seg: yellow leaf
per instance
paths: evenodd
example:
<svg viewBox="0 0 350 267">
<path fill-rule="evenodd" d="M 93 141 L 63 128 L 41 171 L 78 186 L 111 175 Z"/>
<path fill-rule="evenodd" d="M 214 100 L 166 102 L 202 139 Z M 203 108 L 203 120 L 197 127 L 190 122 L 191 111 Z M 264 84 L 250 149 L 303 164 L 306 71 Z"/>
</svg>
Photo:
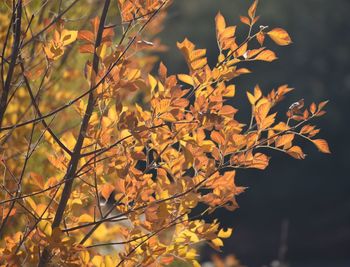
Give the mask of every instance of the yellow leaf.
<svg viewBox="0 0 350 267">
<path fill-rule="evenodd" d="M 202 68 L 207 64 L 207 60 L 206 58 L 203 58 L 196 60 L 192 62 L 191 63 L 191 67 L 194 69 L 192 70 L 197 70 Z"/>
<path fill-rule="evenodd" d="M 193 61 L 201 58 L 205 56 L 206 54 L 206 49 L 198 49 L 196 50 L 195 50 L 190 53 L 190 58 L 189 56 L 190 61 Z"/>
<path fill-rule="evenodd" d="M 255 105 L 256 100 L 254 96 L 253 94 L 252 96 L 252 94 L 248 92 L 246 93 L 249 101 L 251 105 Z"/>
<path fill-rule="evenodd" d="M 153 76 L 149 74 L 148 76 L 150 87 L 151 85 L 151 91 L 152 93 L 157 85 L 157 81 Z"/>
<path fill-rule="evenodd" d="M 87 214 L 84 214 L 80 216 L 78 220 L 79 223 L 82 223 L 93 222 L 93 220 L 92 216 L 91 216 Z"/>
<path fill-rule="evenodd" d="M 62 56 L 64 53 L 64 51 L 62 47 L 57 47 L 50 43 L 47 47 L 46 44 L 43 48 L 46 55 L 48 59 L 53 60 L 55 60 Z"/>
<path fill-rule="evenodd" d="M 63 45 L 63 46 L 67 46 L 69 44 L 73 42 L 77 39 L 78 31 L 70 31 L 65 29 L 63 30 L 62 30 L 61 34 L 61 38 L 60 38 Z"/>
<path fill-rule="evenodd" d="M 210 241 L 217 247 L 219 247 L 223 246 L 223 242 L 220 238 L 216 238 Z"/>
<path fill-rule="evenodd" d="M 178 74 L 177 76 L 179 80 L 183 82 L 192 86 L 194 86 L 194 82 L 192 77 L 188 75 L 184 74 Z"/>
<path fill-rule="evenodd" d="M 232 228 L 228 228 L 225 232 L 222 228 L 219 232 L 218 235 L 218 237 L 223 238 L 229 238 L 232 234 Z"/>
<path fill-rule="evenodd" d="M 220 12 L 216 15 L 215 19 L 216 27 L 217 32 L 219 33 L 223 32 L 226 26 L 225 20 L 221 13 Z"/>
<path fill-rule="evenodd" d="M 323 139 L 314 139 L 316 140 L 312 140 L 312 141 L 319 150 L 320 151 L 324 153 L 331 153 L 328 145 L 327 141 Z"/>
<path fill-rule="evenodd" d="M 256 56 L 266 48 L 262 47 L 257 49 L 248 50 L 246 54 L 246 58 L 252 58 Z"/>
<path fill-rule="evenodd" d="M 80 253 L 80 257 L 83 262 L 83 263 L 88 264 L 90 260 L 90 255 L 88 251 L 81 251 Z"/>
<path fill-rule="evenodd" d="M 60 139 L 61 140 L 63 144 L 65 144 L 68 149 L 73 150 L 74 147 L 76 143 L 76 140 L 72 132 L 70 130 L 69 132 L 65 132 Z"/>
<path fill-rule="evenodd" d="M 105 256 L 105 267 L 112 267 L 116 265 L 114 263 L 113 265 L 113 261 L 111 257 L 112 256 L 107 256 L 109 255 Z"/>
<path fill-rule="evenodd" d="M 103 260 L 102 256 L 98 255 L 94 256 L 92 260 L 92 264 L 97 267 L 98 267 L 102 266 Z"/>
<path fill-rule="evenodd" d="M 299 146 L 294 146 L 290 148 L 287 151 L 288 154 L 293 157 L 297 159 L 304 159 L 305 157 L 305 155 Z"/>
<path fill-rule="evenodd" d="M 256 85 L 254 88 L 254 96 L 256 100 L 260 99 L 262 95 L 262 92 L 259 86 L 260 85 Z M 259 102 L 261 102 L 260 100 Z"/>
<path fill-rule="evenodd" d="M 292 42 L 290 37 L 289 35 L 284 29 L 280 28 L 275 28 L 267 33 L 274 42 L 279 45 L 283 46 L 288 45 Z"/>
<path fill-rule="evenodd" d="M 268 113 L 270 110 L 270 103 L 267 102 L 267 103 L 262 104 L 257 108 L 255 116 L 258 124 L 262 123 L 263 120 L 267 117 Z"/>
<path fill-rule="evenodd" d="M 33 199 L 29 197 L 30 198 L 26 198 L 26 200 L 32 209 L 32 210 L 36 212 L 37 210 L 37 206 Z"/>
<path fill-rule="evenodd" d="M 228 116 L 230 117 L 231 116 L 237 112 L 237 110 L 231 106 L 229 105 L 224 105 L 221 109 L 220 108 L 219 115 Z"/>
<path fill-rule="evenodd" d="M 239 68 L 241 69 L 237 69 L 235 72 L 236 75 L 247 74 L 247 73 L 251 73 L 252 72 L 248 69 L 246 68 Z"/>
<path fill-rule="evenodd" d="M 285 145 L 291 142 L 294 138 L 294 134 L 286 134 L 284 135 L 283 135 L 277 138 L 276 143 L 275 142 L 276 146 L 276 147 L 280 147 Z"/>
<path fill-rule="evenodd" d="M 255 0 L 248 10 L 248 14 L 251 19 L 253 19 L 255 16 L 257 6 L 258 2 L 258 0 Z"/>
<path fill-rule="evenodd" d="M 103 44 L 99 46 L 96 50 L 97 50 L 96 52 L 98 56 L 102 59 L 104 59 L 106 56 L 107 50 L 107 46 L 104 42 Z"/>
<path fill-rule="evenodd" d="M 228 86 L 227 86 L 225 90 L 224 91 L 223 96 L 226 97 L 234 97 L 235 93 L 235 85 L 233 84 Z"/>
<path fill-rule="evenodd" d="M 260 153 L 256 153 L 254 156 L 252 164 L 248 165 L 252 168 L 254 168 L 262 170 L 266 169 L 269 163 L 269 158 L 264 154 Z"/>
<path fill-rule="evenodd" d="M 279 132 L 288 130 L 289 128 L 285 122 L 279 122 L 278 124 L 273 127 L 273 128 L 275 131 L 279 131 Z"/>
<path fill-rule="evenodd" d="M 231 26 L 229 27 L 228 27 L 220 34 L 220 38 L 229 38 L 234 36 L 236 30 L 236 26 Z"/>
<path fill-rule="evenodd" d="M 41 220 L 38 224 L 39 229 L 44 233 L 45 233 L 46 236 L 51 236 L 52 232 L 52 230 L 51 223 L 49 221 L 45 220 Z"/>
<path fill-rule="evenodd" d="M 269 50 L 265 50 L 263 51 L 257 55 L 254 59 L 256 60 L 260 60 L 264 61 L 271 62 L 277 59 L 276 55 L 273 51 Z"/>
</svg>

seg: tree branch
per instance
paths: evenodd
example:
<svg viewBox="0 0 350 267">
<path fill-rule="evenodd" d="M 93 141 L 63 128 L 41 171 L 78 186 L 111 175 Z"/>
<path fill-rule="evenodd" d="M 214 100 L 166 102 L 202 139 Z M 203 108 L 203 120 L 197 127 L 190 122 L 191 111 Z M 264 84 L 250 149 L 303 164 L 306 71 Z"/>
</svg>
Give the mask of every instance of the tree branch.
<svg viewBox="0 0 350 267">
<path fill-rule="evenodd" d="M 62 220 L 65 208 L 70 197 L 74 180 L 75 173 L 81 156 L 80 155 L 82 147 L 88 127 L 91 116 L 94 108 L 95 100 L 94 93 L 91 91 L 89 94 L 88 102 L 80 130 L 79 135 L 70 160 L 65 177 L 66 181 L 63 190 L 61 198 L 59 202 L 57 210 L 52 224 L 52 228 L 58 228 Z M 105 21 L 106 19 L 110 3 L 110 0 L 106 0 L 104 5 L 98 30 L 95 45 L 95 50 L 93 60 L 93 67 L 92 71 L 97 75 L 98 72 L 99 58 L 97 54 L 97 49 L 101 44 Z M 50 257 L 50 252 L 48 247 L 46 247 L 43 252 L 40 258 L 39 267 L 46 266 Z M 92 78 L 91 87 L 94 87 L 95 83 L 95 78 Z M 92 77 L 96 77 L 93 74 Z"/>
</svg>

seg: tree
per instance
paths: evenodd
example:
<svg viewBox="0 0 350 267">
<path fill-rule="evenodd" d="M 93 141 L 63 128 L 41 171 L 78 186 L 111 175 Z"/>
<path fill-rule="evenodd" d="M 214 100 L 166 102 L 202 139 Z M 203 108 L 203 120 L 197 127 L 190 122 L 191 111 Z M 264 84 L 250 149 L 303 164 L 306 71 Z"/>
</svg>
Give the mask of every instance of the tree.
<svg viewBox="0 0 350 267">
<path fill-rule="evenodd" d="M 161 30 L 171 0 L 103 1 L 102 8 L 97 2 L 80 0 L 49 2 L 17 0 L 1 3 L 1 52 L 0 144 L 3 181 L 1 188 L 1 261 L 11 266 L 36 264 L 40 266 L 54 265 L 81 266 L 162 266 L 178 260 L 197 265 L 195 243 L 206 242 L 219 251 L 224 239 L 231 235 L 232 229 L 221 229 L 218 220 L 206 223 L 201 216 L 222 207 L 232 211 L 239 207 L 234 197 L 244 191 L 244 187 L 236 186 L 234 182 L 237 169 L 254 168 L 263 170 L 269 165 L 269 158 L 265 153 L 272 149 L 288 154 L 297 159 L 304 159 L 305 154 L 296 143 L 300 138 L 313 142 L 321 152 L 330 153 L 326 140 L 314 138 L 319 131 L 310 121 L 324 114 L 327 101 L 306 106 L 303 99 L 291 105 L 285 114 L 277 115 L 273 108 L 293 89 L 284 84 L 265 95 L 258 85 L 247 96 L 252 109 L 250 121 L 243 123 L 234 118 L 238 110 L 233 107 L 235 91 L 235 78 L 251 71 L 241 66 L 248 61 L 272 61 L 277 58 L 274 52 L 264 47 L 265 36 L 269 36 L 278 46 L 292 43 L 289 34 L 280 28 L 257 27 L 256 0 L 241 21 L 248 29 L 247 37 L 241 42 L 235 36 L 236 26 L 227 26 L 224 18 L 219 12 L 215 19 L 216 35 L 219 51 L 217 62 L 213 67 L 208 65 L 205 49 L 198 49 L 187 39 L 177 44 L 188 65 L 188 73 L 169 76 L 166 66 L 157 59 L 154 53 L 165 49 L 155 35 Z"/>
</svg>

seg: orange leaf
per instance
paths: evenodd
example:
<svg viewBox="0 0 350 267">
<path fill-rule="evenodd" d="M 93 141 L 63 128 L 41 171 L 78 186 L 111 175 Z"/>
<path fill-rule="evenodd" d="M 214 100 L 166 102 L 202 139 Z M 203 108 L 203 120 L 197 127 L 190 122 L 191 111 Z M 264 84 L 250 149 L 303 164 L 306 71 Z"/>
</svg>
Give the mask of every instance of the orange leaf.
<svg viewBox="0 0 350 267">
<path fill-rule="evenodd" d="M 254 155 L 253 162 L 250 166 L 252 168 L 254 168 L 262 170 L 266 169 L 269 163 L 269 156 L 268 158 L 265 154 L 259 153 L 257 153 Z"/>
<path fill-rule="evenodd" d="M 257 40 L 261 46 L 263 45 L 265 38 L 265 34 L 263 32 L 259 32 L 256 37 Z"/>
<path fill-rule="evenodd" d="M 329 147 L 327 141 L 323 139 L 314 139 L 316 140 L 312 140 L 312 141 L 319 150 L 320 151 L 324 153 L 331 153 L 329 149 Z"/>
<path fill-rule="evenodd" d="M 310 111 L 313 115 L 316 111 L 316 104 L 313 102 L 310 106 Z"/>
<path fill-rule="evenodd" d="M 288 45 L 292 42 L 290 37 L 289 35 L 284 29 L 280 28 L 275 28 L 267 33 L 274 42 L 279 45 L 283 46 Z"/>
<path fill-rule="evenodd" d="M 95 42 L 95 38 L 93 33 L 91 31 L 85 30 L 80 30 L 78 33 L 78 37 L 76 37 L 80 40 L 84 40 L 87 41 L 91 43 L 94 43 Z"/>
<path fill-rule="evenodd" d="M 255 16 L 257 6 L 258 2 L 258 0 L 255 0 L 248 10 L 248 14 L 251 19 L 253 19 Z"/>
<path fill-rule="evenodd" d="M 237 110 L 231 106 L 229 105 L 225 105 L 220 109 L 219 114 L 225 116 L 231 116 L 237 112 Z"/>
<path fill-rule="evenodd" d="M 225 140 L 223 136 L 219 132 L 215 131 L 211 132 L 211 136 L 210 134 L 212 140 L 217 143 L 221 145 L 224 144 Z"/>
<path fill-rule="evenodd" d="M 287 151 L 288 154 L 293 157 L 297 159 L 304 159 L 305 157 L 305 155 L 299 146 L 294 146 L 290 148 Z"/>
<path fill-rule="evenodd" d="M 330 101 L 326 100 L 328 101 L 324 101 L 320 103 L 319 102 L 318 109 L 319 111 L 323 109 L 323 107 Z"/>
<path fill-rule="evenodd" d="M 225 20 L 221 13 L 220 12 L 216 15 L 215 19 L 216 27 L 217 32 L 219 33 L 223 32 L 226 26 Z"/>
<path fill-rule="evenodd" d="M 112 185 L 107 183 L 101 186 L 101 194 L 105 200 L 108 200 L 109 197 L 114 190 L 116 188 Z"/>
<path fill-rule="evenodd" d="M 276 147 L 280 147 L 285 145 L 291 142 L 294 138 L 294 134 L 286 134 L 284 135 L 283 135 L 278 138 L 277 139 L 275 143 Z"/>
<path fill-rule="evenodd" d="M 249 18 L 244 16 L 240 16 L 240 21 L 245 24 L 249 26 L 250 26 L 250 19 Z"/>
<path fill-rule="evenodd" d="M 265 50 L 263 51 L 257 55 L 254 59 L 256 60 L 260 60 L 264 61 L 271 62 L 277 59 L 276 55 L 273 51 L 269 50 Z"/>
</svg>

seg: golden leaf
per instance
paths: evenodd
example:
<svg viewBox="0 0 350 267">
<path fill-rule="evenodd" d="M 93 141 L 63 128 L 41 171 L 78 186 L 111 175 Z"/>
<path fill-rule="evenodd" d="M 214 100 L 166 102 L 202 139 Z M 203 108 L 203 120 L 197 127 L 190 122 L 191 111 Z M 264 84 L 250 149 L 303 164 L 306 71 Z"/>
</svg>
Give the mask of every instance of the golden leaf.
<svg viewBox="0 0 350 267">
<path fill-rule="evenodd" d="M 61 41 L 64 47 L 70 44 L 76 40 L 78 35 L 78 31 L 72 31 L 64 29 L 61 33 Z"/>
<path fill-rule="evenodd" d="M 216 25 L 216 29 L 218 33 L 219 33 L 223 32 L 226 26 L 225 20 L 221 13 L 220 12 L 216 15 L 215 19 Z"/>
<path fill-rule="evenodd" d="M 225 116 L 229 116 L 229 117 L 236 113 L 237 111 L 236 109 L 229 105 L 225 105 L 219 110 L 219 114 Z"/>
<path fill-rule="evenodd" d="M 273 51 L 269 50 L 265 50 L 263 51 L 257 55 L 254 59 L 256 60 L 260 60 L 264 61 L 271 62 L 277 59 L 276 55 Z"/>
<path fill-rule="evenodd" d="M 178 74 L 177 76 L 179 80 L 183 82 L 192 86 L 194 86 L 194 82 L 192 77 L 188 75 L 184 74 Z"/>
<path fill-rule="evenodd" d="M 289 35 L 284 29 L 280 28 L 275 28 L 267 33 L 272 40 L 277 44 L 283 46 L 288 45 L 292 42 L 290 37 Z"/>
<path fill-rule="evenodd" d="M 258 0 L 255 0 L 248 10 L 248 14 L 251 19 L 253 19 L 255 16 L 257 6 L 258 2 Z"/>
<path fill-rule="evenodd" d="M 328 145 L 327 141 L 323 139 L 314 139 L 316 140 L 312 140 L 312 141 L 318 149 L 320 151 L 324 153 L 331 153 Z"/>
<path fill-rule="evenodd" d="M 84 214 L 80 216 L 78 220 L 79 223 L 85 223 L 92 222 L 94 221 L 92 217 L 93 216 L 91 216 L 87 214 Z"/>
<path fill-rule="evenodd" d="M 291 143 L 294 138 L 294 134 L 286 134 L 284 135 L 283 135 L 277 138 L 276 142 L 275 143 L 276 147 L 281 147 L 289 143 Z"/>
<path fill-rule="evenodd" d="M 232 234 L 232 228 L 227 228 L 227 229 L 225 232 L 222 228 L 219 232 L 218 235 L 219 238 L 229 238 Z"/>
<path fill-rule="evenodd" d="M 293 157 L 297 159 L 304 159 L 305 157 L 305 155 L 299 146 L 294 146 L 290 148 L 287 151 L 288 154 Z"/>
<path fill-rule="evenodd" d="M 220 238 L 216 238 L 210 241 L 214 244 L 215 247 L 219 247 L 223 246 L 223 242 Z"/>
</svg>

